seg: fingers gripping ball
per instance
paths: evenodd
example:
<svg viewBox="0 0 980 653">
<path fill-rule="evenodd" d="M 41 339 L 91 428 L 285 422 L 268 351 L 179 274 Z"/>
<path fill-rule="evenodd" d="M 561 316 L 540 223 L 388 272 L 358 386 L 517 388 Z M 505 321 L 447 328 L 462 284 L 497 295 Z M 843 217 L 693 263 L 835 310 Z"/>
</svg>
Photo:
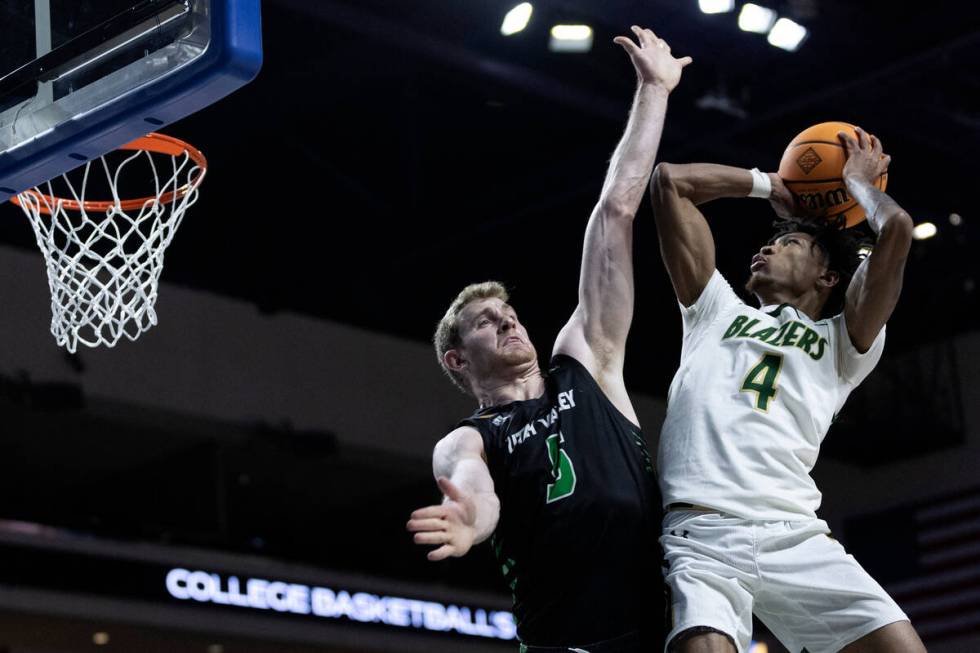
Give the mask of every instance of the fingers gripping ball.
<svg viewBox="0 0 980 653">
<path fill-rule="evenodd" d="M 863 208 L 850 195 L 842 178 L 842 172 L 846 159 L 846 153 L 837 132 L 844 132 L 856 138 L 855 126 L 848 123 L 835 121 L 821 123 L 807 128 L 796 136 L 787 147 L 782 157 L 778 172 L 787 187 L 796 197 L 801 206 L 811 215 L 833 220 L 843 217 L 847 227 L 852 227 L 866 218 Z M 885 191 L 888 176 L 886 171 L 876 179 L 875 186 L 880 190 Z"/>
</svg>

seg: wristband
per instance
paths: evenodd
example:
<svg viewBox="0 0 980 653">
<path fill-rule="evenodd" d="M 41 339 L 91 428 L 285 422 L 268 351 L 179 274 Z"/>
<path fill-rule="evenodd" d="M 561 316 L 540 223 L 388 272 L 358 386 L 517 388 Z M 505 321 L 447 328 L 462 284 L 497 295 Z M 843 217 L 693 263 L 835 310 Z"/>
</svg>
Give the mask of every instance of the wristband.
<svg viewBox="0 0 980 653">
<path fill-rule="evenodd" d="M 772 193 L 772 183 L 767 173 L 761 172 L 758 168 L 754 168 L 749 171 L 752 175 L 753 185 L 748 197 L 763 198 L 767 199 L 771 197 Z"/>
</svg>

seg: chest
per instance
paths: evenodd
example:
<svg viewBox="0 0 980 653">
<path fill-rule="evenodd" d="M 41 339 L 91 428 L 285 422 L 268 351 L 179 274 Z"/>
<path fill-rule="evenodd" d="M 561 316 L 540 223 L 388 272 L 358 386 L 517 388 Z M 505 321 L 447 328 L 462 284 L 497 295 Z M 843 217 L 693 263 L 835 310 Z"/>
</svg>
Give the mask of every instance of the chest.
<svg viewBox="0 0 980 653">
<path fill-rule="evenodd" d="M 606 494 L 617 494 L 617 482 L 626 481 L 634 494 L 635 477 L 643 475 L 646 446 L 642 436 L 636 429 L 630 429 L 598 395 L 581 389 L 569 389 L 556 395 L 552 402 L 535 410 L 517 410 L 505 418 L 495 429 L 488 455 L 496 489 L 504 500 L 533 501 L 540 499 L 542 504 L 553 504 L 576 495 L 575 504 L 584 496 L 595 499 Z"/>
<path fill-rule="evenodd" d="M 758 412 L 779 414 L 787 412 L 805 414 L 821 423 L 830 420 L 838 402 L 839 389 L 834 332 L 830 321 L 814 322 L 801 318 L 791 309 L 774 316 L 750 309 L 734 312 L 717 321 L 693 356 L 698 384 L 715 397 L 730 397 L 736 405 L 743 405 Z"/>
</svg>

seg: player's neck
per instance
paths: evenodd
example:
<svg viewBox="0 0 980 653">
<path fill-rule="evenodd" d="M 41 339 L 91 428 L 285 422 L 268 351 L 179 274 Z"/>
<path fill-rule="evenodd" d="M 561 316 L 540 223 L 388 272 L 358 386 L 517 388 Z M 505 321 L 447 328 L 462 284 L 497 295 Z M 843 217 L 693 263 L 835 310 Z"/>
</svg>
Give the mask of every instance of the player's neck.
<svg viewBox="0 0 980 653">
<path fill-rule="evenodd" d="M 768 306 L 788 304 L 805 314 L 813 321 L 818 320 L 826 300 L 814 291 L 809 291 L 802 294 L 797 294 L 787 289 L 759 289 L 755 294 L 761 306 Z"/>
<path fill-rule="evenodd" d="M 512 402 L 538 398 L 544 394 L 545 388 L 544 378 L 536 361 L 514 368 L 510 368 L 505 376 L 496 376 L 485 379 L 480 382 L 475 393 L 481 408 L 501 405 Z"/>
</svg>

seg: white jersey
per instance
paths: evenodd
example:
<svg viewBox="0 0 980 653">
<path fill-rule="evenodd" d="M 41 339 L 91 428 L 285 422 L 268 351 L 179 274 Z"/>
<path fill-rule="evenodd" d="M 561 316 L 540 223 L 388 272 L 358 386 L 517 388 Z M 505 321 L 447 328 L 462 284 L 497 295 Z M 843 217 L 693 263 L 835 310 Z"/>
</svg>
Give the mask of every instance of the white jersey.
<svg viewBox="0 0 980 653">
<path fill-rule="evenodd" d="M 680 366 L 669 389 L 667 414 L 657 454 L 664 504 L 691 503 L 750 520 L 796 520 L 814 517 L 822 497 L 809 473 L 817 460 L 820 444 L 851 391 L 869 374 L 879 360 L 885 342 L 883 328 L 867 353 L 859 354 L 847 333 L 843 314 L 815 322 L 789 304 L 751 308 L 738 297 L 717 269 L 695 304 L 681 308 L 684 331 Z"/>
</svg>

